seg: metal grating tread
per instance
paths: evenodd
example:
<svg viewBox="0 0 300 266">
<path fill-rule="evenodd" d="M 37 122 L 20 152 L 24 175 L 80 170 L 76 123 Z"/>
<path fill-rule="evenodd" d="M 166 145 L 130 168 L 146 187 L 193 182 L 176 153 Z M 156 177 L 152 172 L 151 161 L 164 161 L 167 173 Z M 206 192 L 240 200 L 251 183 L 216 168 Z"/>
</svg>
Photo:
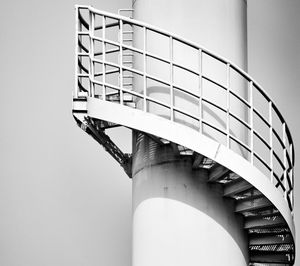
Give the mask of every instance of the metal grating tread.
<svg viewBox="0 0 300 266">
<path fill-rule="evenodd" d="M 263 228 L 253 229 L 249 229 L 249 233 L 266 234 L 283 234 L 290 233 L 289 229 L 286 227 L 282 227 L 278 228 Z"/>
<path fill-rule="evenodd" d="M 283 217 L 278 213 L 274 213 L 274 214 L 261 215 L 251 216 L 245 218 L 245 224 L 244 228 L 247 229 L 255 229 L 272 228 L 281 227 L 285 225 L 285 222 Z"/>
<path fill-rule="evenodd" d="M 267 245 L 251 245 L 249 246 L 250 254 L 252 251 L 256 251 L 273 252 L 277 252 L 288 253 L 294 250 L 293 245 L 291 244 L 271 244 Z"/>
<path fill-rule="evenodd" d="M 269 264 L 271 263 L 250 263 L 249 266 L 289 266 L 292 264 L 285 264 L 287 263 L 281 264 L 275 263 Z"/>
</svg>

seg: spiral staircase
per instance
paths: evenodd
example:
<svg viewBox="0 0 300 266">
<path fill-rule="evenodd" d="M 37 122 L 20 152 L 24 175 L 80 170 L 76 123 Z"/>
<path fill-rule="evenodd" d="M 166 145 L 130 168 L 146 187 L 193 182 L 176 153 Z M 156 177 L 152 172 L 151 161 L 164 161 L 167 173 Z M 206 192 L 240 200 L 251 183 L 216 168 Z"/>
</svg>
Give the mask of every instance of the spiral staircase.
<svg viewBox="0 0 300 266">
<path fill-rule="evenodd" d="M 132 155 L 124 153 L 112 140 L 109 136 L 110 129 L 116 127 L 126 127 L 141 137 L 145 134 L 156 145 L 172 147 L 180 158 L 190 157 L 193 161 L 192 167 L 196 170 L 201 168 L 208 172 L 208 182 L 221 185 L 224 191 L 223 197 L 235 199 L 235 212 L 244 217 L 244 229 L 248 232 L 250 265 L 293 265 L 295 258 L 295 231 L 293 218 L 294 196 L 294 147 L 288 126 L 274 103 L 263 89 L 247 74 L 231 62 L 196 44 L 185 40 L 180 37 L 128 17 L 113 14 L 97 10 L 89 6 L 77 5 L 76 9 L 75 70 L 75 89 L 73 95 L 73 115 L 78 125 L 104 147 L 124 169 L 127 175 L 131 177 Z M 148 35 L 168 39 L 168 54 L 163 56 L 147 49 Z M 174 51 L 177 44 L 193 53 L 197 59 L 197 68 L 177 61 L 174 55 Z M 191 98 L 198 103 L 197 113 L 188 111 L 183 107 L 176 106 L 175 94 L 179 92 Z M 155 98 L 147 93 L 147 83 L 153 81 L 168 89 L 168 101 Z M 198 91 L 189 90 L 187 86 L 176 83 L 175 69 L 188 73 L 196 80 Z M 205 81 L 224 93 L 225 103 L 223 107 L 214 99 L 206 97 L 203 91 Z M 225 78 L 223 82 L 214 77 L 213 73 L 203 71 L 204 60 L 210 60 L 222 66 Z M 169 71 L 165 77 L 158 76 L 147 70 L 147 62 L 149 60 L 168 65 Z M 215 109 L 224 116 L 224 123 L 219 125 L 204 117 L 204 105 Z M 233 87 L 231 79 L 234 75 L 239 77 L 247 90 L 246 96 L 240 94 Z M 237 122 L 246 131 L 247 138 L 242 140 L 231 130 Z M 247 115 L 239 116 L 230 108 L 233 101 L 238 102 Z M 165 110 L 163 115 L 158 114 L 149 107 L 154 104 Z M 135 42 L 134 33 L 139 36 L 139 42 Z M 262 126 L 266 128 L 267 134 L 261 131 Z M 186 123 L 187 118 L 192 122 Z"/>
</svg>

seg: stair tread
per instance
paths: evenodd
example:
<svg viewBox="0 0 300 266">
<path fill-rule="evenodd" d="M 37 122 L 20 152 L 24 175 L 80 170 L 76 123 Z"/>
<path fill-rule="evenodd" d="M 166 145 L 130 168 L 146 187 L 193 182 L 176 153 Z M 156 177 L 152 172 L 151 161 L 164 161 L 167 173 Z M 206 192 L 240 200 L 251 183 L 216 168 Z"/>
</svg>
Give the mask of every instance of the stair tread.
<svg viewBox="0 0 300 266">
<path fill-rule="evenodd" d="M 245 220 L 244 227 L 245 229 L 256 228 L 263 228 L 274 227 L 279 225 L 283 225 L 286 223 L 284 219 L 281 215 L 275 214 L 277 215 L 260 215 L 252 217 L 247 217 Z"/>
<path fill-rule="evenodd" d="M 237 178 L 239 179 L 233 180 L 233 181 L 229 183 L 224 185 L 224 195 L 225 197 L 229 197 L 234 195 L 243 191 L 245 191 L 253 187 L 251 184 L 242 178 Z"/>
<path fill-rule="evenodd" d="M 290 234 L 286 234 L 264 235 L 256 234 L 254 235 L 249 235 L 249 245 L 265 245 L 284 244 L 293 244 L 293 240 L 291 235 Z"/>
<path fill-rule="evenodd" d="M 208 181 L 210 182 L 214 182 L 220 179 L 229 174 L 230 170 L 225 167 L 224 166 L 219 164 L 215 164 L 210 170 L 209 172 L 209 176 Z"/>
<path fill-rule="evenodd" d="M 249 211 L 258 210 L 262 209 L 267 208 L 274 205 L 264 196 L 263 197 L 259 197 L 254 199 L 237 201 L 236 203 L 235 210 L 236 212 L 240 212 Z"/>
</svg>

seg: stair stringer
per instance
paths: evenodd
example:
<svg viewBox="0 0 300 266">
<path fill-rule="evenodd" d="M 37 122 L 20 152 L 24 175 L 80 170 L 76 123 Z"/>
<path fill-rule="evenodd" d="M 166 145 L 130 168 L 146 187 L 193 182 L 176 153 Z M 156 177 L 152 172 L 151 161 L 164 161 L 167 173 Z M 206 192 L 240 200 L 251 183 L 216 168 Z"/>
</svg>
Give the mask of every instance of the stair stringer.
<svg viewBox="0 0 300 266">
<path fill-rule="evenodd" d="M 219 143 L 193 129 L 178 123 L 173 122 L 162 117 L 136 109 L 110 102 L 90 97 L 87 97 L 87 115 L 90 117 L 122 125 L 129 128 L 151 134 L 181 145 L 205 156 L 213 160 L 231 170 L 251 184 L 269 199 L 282 215 L 286 222 L 294 239 L 295 239 L 295 228 L 292 215 L 287 202 L 282 195 L 271 182 L 262 172 L 241 156 Z"/>
</svg>

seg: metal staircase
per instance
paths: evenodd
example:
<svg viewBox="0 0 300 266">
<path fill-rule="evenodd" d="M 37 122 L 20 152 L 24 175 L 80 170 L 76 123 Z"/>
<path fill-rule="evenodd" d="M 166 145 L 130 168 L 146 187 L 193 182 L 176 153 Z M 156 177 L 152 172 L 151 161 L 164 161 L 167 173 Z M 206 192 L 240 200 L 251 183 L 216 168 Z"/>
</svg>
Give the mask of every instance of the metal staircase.
<svg viewBox="0 0 300 266">
<path fill-rule="evenodd" d="M 131 170 L 132 156 L 121 151 L 108 135 L 110 128 L 123 126 L 131 129 L 137 135 L 137 139 L 147 136 L 152 144 L 172 149 L 178 158 L 190 158 L 194 170 L 201 169 L 208 172 L 207 182 L 221 186 L 223 190 L 223 197 L 235 200 L 235 212 L 244 217 L 244 228 L 248 231 L 250 265 L 293 265 L 295 258 L 295 232 L 293 218 L 294 196 L 294 148 L 290 132 L 284 119 L 273 101 L 251 77 L 227 60 L 194 43 L 189 42 L 177 36 L 130 18 L 97 10 L 88 6 L 76 6 L 76 37 L 75 88 L 73 96 L 73 115 L 78 125 L 90 135 L 110 153 L 124 169 L 128 176 L 132 175 Z M 227 99 L 234 98 L 247 110 L 247 117 L 239 118 L 230 108 L 230 100 L 223 106 L 205 97 L 203 90 L 204 81 L 212 84 L 225 93 Z M 175 42 L 193 50 L 198 57 L 199 64 L 197 69 L 178 63 L 173 55 Z M 147 50 L 147 34 L 151 33 L 169 39 L 169 57 L 164 57 Z M 226 81 L 222 83 L 203 71 L 204 56 L 223 65 L 226 73 Z M 175 68 L 193 75 L 197 79 L 199 91 L 194 92 L 176 83 L 173 75 Z M 169 89 L 170 100 L 168 102 L 151 97 L 147 92 L 147 81 L 158 82 Z M 174 98 L 175 92 L 181 92 L 197 101 L 199 106 L 197 115 L 177 106 Z M 171 71 L 163 79 L 147 72 L 146 63 L 148 58 L 168 65 Z M 225 117 L 225 127 L 214 124 L 203 116 L 205 103 L 223 113 Z M 230 77 L 237 73 L 247 85 L 247 98 L 240 95 L 230 86 Z M 232 132 L 231 118 L 237 121 L 247 130 L 249 136 L 245 142 Z M 153 113 L 150 104 L 156 104 L 168 111 L 168 116 Z M 142 48 L 133 42 L 135 31 L 139 32 L 143 42 Z M 142 69 L 134 64 L 133 54 L 140 56 Z M 176 118 L 178 114 L 192 120 L 190 125 Z M 267 128 L 267 134 L 261 133 L 258 121 Z M 224 138 L 224 143 L 215 137 L 220 133 Z M 259 108 L 265 104 L 267 112 L 261 112 Z M 263 101 L 258 104 L 256 99 L 260 97 Z M 209 126 L 210 134 L 203 129 Z"/>
</svg>

